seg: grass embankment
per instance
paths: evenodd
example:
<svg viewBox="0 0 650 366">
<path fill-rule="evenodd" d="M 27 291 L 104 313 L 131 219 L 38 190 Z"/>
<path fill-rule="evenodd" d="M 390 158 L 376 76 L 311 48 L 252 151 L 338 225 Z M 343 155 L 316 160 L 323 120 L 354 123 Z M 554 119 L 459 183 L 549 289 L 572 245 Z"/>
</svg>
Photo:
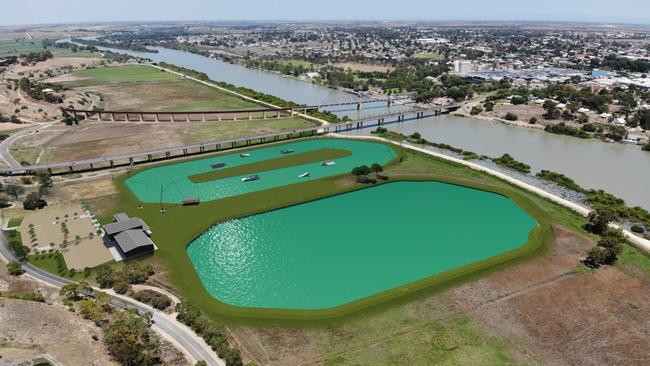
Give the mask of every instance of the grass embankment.
<svg viewBox="0 0 650 366">
<path fill-rule="evenodd" d="M 300 165 L 342 158 L 352 155 L 352 152 L 345 150 L 326 148 L 302 153 L 297 153 L 282 157 L 234 167 L 215 170 L 205 173 L 190 176 L 189 180 L 195 183 L 201 183 L 219 179 L 223 179 L 250 174 L 279 169 Z"/>
<path fill-rule="evenodd" d="M 20 226 L 23 220 L 23 217 L 21 216 L 15 216 L 17 217 L 12 217 L 8 222 L 7 226 L 8 228 L 12 228 Z"/>
<path fill-rule="evenodd" d="M 551 242 L 550 217 L 566 219 L 564 225 L 574 227 L 582 225 L 577 218 L 565 209 L 490 176 L 449 162 L 420 155 L 397 147 L 393 147 L 403 159 L 398 165 L 399 158 L 388 164 L 386 171 L 391 177 L 391 181 L 404 180 L 435 180 L 499 193 L 510 197 L 536 219 L 540 226 L 532 232 L 528 243 L 517 250 L 429 278 L 332 309 L 309 311 L 263 309 L 245 309 L 224 304 L 210 296 L 204 288 L 186 253 L 187 244 L 216 223 L 368 187 L 354 183 L 353 177 L 345 175 L 296 184 L 203 203 L 198 206 L 184 207 L 180 205 L 167 206 L 166 214 L 161 214 L 159 205 L 141 203 L 125 185 L 126 176 L 116 179 L 115 183 L 121 194 L 119 200 L 99 221 L 110 222 L 112 212 L 123 211 L 130 215 L 143 218 L 151 227 L 154 233 L 152 238 L 159 248 L 155 256 L 164 262 L 171 280 L 179 294 L 198 307 L 213 319 L 242 321 L 242 317 L 248 319 L 277 319 L 308 320 L 325 319 L 352 313 L 370 306 L 390 303 L 427 289 L 436 289 L 474 276 L 501 264 L 534 255 L 538 249 Z"/>
<path fill-rule="evenodd" d="M 44 48 L 42 40 L 32 40 L 30 41 L 18 41 L 0 42 L 0 56 L 18 55 L 31 53 L 33 52 L 50 51 L 54 57 L 77 57 L 81 58 L 100 57 L 99 53 L 84 51 L 73 52 L 72 50 L 53 47 Z"/>
</svg>

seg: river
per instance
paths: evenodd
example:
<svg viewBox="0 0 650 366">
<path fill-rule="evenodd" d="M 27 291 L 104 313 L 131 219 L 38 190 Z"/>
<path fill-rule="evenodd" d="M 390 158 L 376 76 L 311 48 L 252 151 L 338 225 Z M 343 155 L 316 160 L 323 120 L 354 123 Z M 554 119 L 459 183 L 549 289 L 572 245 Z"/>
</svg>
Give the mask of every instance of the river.
<svg viewBox="0 0 650 366">
<path fill-rule="evenodd" d="M 638 146 L 605 143 L 594 140 L 586 140 L 549 134 L 542 131 L 504 125 L 496 122 L 447 115 L 386 125 L 389 129 L 406 134 L 418 132 L 429 141 L 445 143 L 484 155 L 493 156 L 509 153 L 516 159 L 529 164 L 534 172 L 544 169 L 555 171 L 567 175 L 584 187 L 602 189 L 626 200 L 629 205 L 637 205 L 650 210 L 650 195 L 647 187 L 650 182 L 650 153 L 642 151 Z M 357 96 L 341 91 L 282 76 L 274 73 L 251 69 L 183 51 L 158 48 L 159 53 L 146 53 L 123 50 L 114 51 L 151 59 L 155 62 L 165 62 L 204 72 L 213 80 L 223 81 L 280 97 L 300 104 L 315 105 L 358 100 Z M 354 119 L 359 117 L 385 112 L 386 108 L 382 102 L 365 105 L 360 113 L 354 108 L 339 108 L 332 111 L 339 115 L 347 115 Z M 366 129 L 355 133 L 369 134 L 370 130 Z M 394 105 L 393 111 L 404 107 Z"/>
</svg>

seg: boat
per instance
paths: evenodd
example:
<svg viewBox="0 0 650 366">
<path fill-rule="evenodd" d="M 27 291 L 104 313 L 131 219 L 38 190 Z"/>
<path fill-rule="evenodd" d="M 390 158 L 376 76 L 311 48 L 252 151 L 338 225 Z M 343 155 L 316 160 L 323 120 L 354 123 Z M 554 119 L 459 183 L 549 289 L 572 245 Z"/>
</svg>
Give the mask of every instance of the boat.
<svg viewBox="0 0 650 366">
<path fill-rule="evenodd" d="M 311 176 L 310 175 L 310 173 L 308 172 L 306 172 L 301 174 L 300 173 L 299 178 L 303 178 Z"/>
<path fill-rule="evenodd" d="M 213 164 L 211 166 L 212 169 L 216 169 L 221 168 L 226 166 L 226 163 L 220 162 Z"/>
<path fill-rule="evenodd" d="M 291 149 L 285 149 L 280 151 L 282 152 L 280 153 L 285 154 L 289 154 L 295 152 L 295 150 Z"/>
<path fill-rule="evenodd" d="M 250 175 L 252 176 L 248 176 L 241 179 L 242 182 L 256 181 L 256 180 L 260 179 L 259 175 Z"/>
<path fill-rule="evenodd" d="M 252 155 L 248 153 L 243 153 L 239 155 L 241 156 L 240 157 L 244 158 L 245 157 L 249 157 Z"/>
<path fill-rule="evenodd" d="M 337 164 L 335 163 L 337 162 L 329 160 L 331 161 L 325 161 L 321 163 L 321 166 L 332 166 Z"/>
</svg>

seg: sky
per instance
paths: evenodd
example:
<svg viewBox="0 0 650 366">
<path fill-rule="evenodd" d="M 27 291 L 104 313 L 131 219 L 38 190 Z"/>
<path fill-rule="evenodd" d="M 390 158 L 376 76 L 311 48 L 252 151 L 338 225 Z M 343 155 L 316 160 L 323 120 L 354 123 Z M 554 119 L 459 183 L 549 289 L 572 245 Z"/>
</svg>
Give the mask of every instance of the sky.
<svg viewBox="0 0 650 366">
<path fill-rule="evenodd" d="M 454 0 L 327 0 L 320 1 L 306 0 L 143 0 L 1 0 L 0 11 L 0 25 L 56 23 L 77 23 L 101 21 L 159 21 L 192 20 L 287 20 L 295 21 L 308 20 L 413 20 L 434 21 L 457 20 L 480 20 L 567 21 L 650 24 L 650 8 L 647 0 Z"/>
</svg>

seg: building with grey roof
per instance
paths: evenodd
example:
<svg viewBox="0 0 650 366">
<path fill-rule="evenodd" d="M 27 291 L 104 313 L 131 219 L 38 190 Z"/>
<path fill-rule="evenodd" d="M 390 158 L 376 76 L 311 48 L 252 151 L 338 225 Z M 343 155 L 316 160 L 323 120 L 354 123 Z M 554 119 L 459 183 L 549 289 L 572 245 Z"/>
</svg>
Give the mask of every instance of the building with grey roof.
<svg viewBox="0 0 650 366">
<path fill-rule="evenodd" d="M 151 231 L 149 227 L 144 221 L 139 218 L 130 218 L 124 213 L 119 213 L 113 216 L 114 222 L 103 226 L 108 240 L 114 243 L 124 257 L 128 258 L 152 252 L 156 249 L 155 245 L 149 237 Z"/>
</svg>

